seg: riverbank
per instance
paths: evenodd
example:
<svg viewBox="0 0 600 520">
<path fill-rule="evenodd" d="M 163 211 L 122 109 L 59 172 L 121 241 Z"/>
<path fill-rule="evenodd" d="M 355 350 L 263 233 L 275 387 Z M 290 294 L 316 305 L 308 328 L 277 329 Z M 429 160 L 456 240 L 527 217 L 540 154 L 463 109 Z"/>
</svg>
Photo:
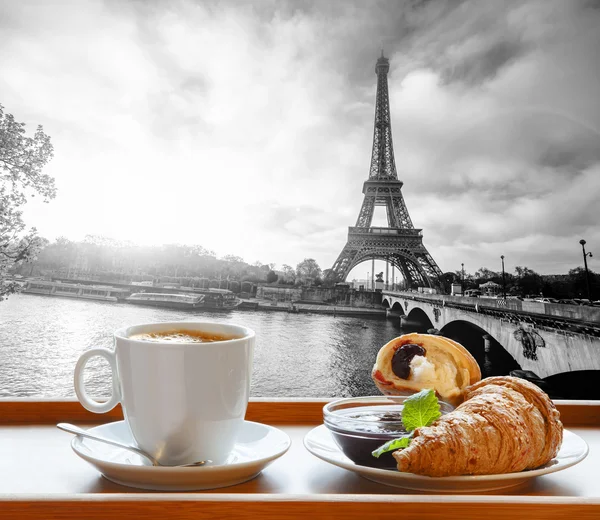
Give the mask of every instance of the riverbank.
<svg viewBox="0 0 600 520">
<path fill-rule="evenodd" d="M 326 305 L 320 304 L 281 302 L 268 300 L 254 299 L 242 299 L 242 304 L 237 308 L 240 310 L 257 310 L 271 312 L 303 313 L 320 314 L 335 316 L 357 317 L 382 318 L 386 318 L 386 310 L 382 308 L 374 308 L 358 307 Z"/>
<path fill-rule="evenodd" d="M 89 280 L 31 280 L 23 279 L 23 283 L 27 283 L 23 293 L 55 297 L 65 297 L 77 299 L 84 299 L 83 292 L 90 293 L 89 299 L 125 303 L 130 303 L 126 297 L 135 292 L 148 292 L 164 294 L 197 294 L 201 292 L 214 291 L 216 296 L 225 293 L 235 297 L 233 293 L 225 290 L 215 289 L 200 290 L 191 288 L 173 287 L 138 286 L 113 282 L 102 287 L 105 292 L 115 291 L 116 297 L 112 298 L 102 297 L 93 294 L 98 287 L 98 282 Z M 336 305 L 319 301 L 315 299 L 288 301 L 274 297 L 265 298 L 260 297 L 237 298 L 242 302 L 239 306 L 221 310 L 231 310 L 235 308 L 242 310 L 257 310 L 271 312 L 284 312 L 296 314 L 319 314 L 323 315 L 380 319 L 386 317 L 386 310 L 370 298 L 352 299 L 353 304 L 348 303 Z M 38 284 L 44 286 L 37 290 L 28 290 L 30 284 Z M 56 290 L 58 285 L 64 290 Z M 365 292 L 362 296 L 370 294 Z"/>
</svg>

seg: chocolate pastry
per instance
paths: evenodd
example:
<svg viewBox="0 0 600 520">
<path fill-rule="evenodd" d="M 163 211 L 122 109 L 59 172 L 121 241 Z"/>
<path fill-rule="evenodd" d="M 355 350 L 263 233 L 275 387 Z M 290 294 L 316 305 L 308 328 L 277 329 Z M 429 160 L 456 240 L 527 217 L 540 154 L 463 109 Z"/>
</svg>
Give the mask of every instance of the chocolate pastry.
<svg viewBox="0 0 600 520">
<path fill-rule="evenodd" d="M 475 359 L 461 344 L 442 336 L 412 333 L 404 335 L 392 340 L 382 347 L 377 356 L 371 375 L 378 389 L 386 395 L 410 395 L 426 388 L 433 388 L 441 399 L 456 406 L 462 402 L 465 388 L 481 379 L 481 371 Z"/>
<path fill-rule="evenodd" d="M 443 416 L 430 426 L 416 429 L 412 440 L 407 448 L 393 452 L 399 471 L 435 477 L 463 475 L 484 475 L 517 472 L 542 466 L 556 456 L 562 442 L 563 428 L 558 412 L 549 397 L 537 386 L 523 379 L 506 376 L 487 378 L 467 388 L 465 392 L 465 401 L 453 411 Z"/>
</svg>

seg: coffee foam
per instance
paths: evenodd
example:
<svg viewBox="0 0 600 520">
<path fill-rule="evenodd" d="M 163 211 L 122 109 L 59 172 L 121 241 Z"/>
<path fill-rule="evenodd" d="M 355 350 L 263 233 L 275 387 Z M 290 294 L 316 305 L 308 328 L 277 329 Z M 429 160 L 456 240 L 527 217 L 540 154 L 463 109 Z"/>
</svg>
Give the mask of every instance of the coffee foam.
<svg viewBox="0 0 600 520">
<path fill-rule="evenodd" d="M 157 332 L 151 332 L 134 334 L 128 337 L 133 340 L 159 343 L 173 343 L 177 344 L 186 343 L 200 343 L 224 341 L 240 338 L 242 336 L 229 335 L 196 330 L 177 329 L 173 330 Z"/>
</svg>

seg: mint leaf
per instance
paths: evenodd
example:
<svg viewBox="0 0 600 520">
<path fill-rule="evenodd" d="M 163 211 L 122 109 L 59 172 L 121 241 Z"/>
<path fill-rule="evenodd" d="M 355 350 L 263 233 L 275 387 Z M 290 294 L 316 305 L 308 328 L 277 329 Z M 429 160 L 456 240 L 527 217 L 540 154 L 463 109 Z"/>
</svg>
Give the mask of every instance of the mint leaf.
<svg viewBox="0 0 600 520">
<path fill-rule="evenodd" d="M 425 389 L 413 395 L 405 400 L 402 412 L 402 420 L 406 430 L 410 432 L 419 427 L 429 426 L 431 424 L 441 416 L 441 414 L 438 400 L 433 389 Z"/>
<path fill-rule="evenodd" d="M 400 438 L 390 440 L 372 452 L 372 455 L 377 458 L 383 454 L 390 451 L 394 451 L 408 447 L 409 444 L 412 437 L 412 432 Z"/>
<path fill-rule="evenodd" d="M 372 455 L 377 458 L 384 453 L 408 447 L 413 435 L 415 429 L 419 427 L 429 426 L 441 416 L 439 402 L 433 389 L 425 389 L 413 395 L 405 400 L 402 412 L 402 419 L 404 426 L 409 433 L 399 438 L 390 440 L 372 452 Z"/>
</svg>

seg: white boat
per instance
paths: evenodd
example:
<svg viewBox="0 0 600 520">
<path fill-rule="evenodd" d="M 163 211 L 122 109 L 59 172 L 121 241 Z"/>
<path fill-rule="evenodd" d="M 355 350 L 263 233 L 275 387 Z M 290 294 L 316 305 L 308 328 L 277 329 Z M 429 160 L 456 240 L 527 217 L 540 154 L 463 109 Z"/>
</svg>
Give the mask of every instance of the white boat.
<svg viewBox="0 0 600 520">
<path fill-rule="evenodd" d="M 129 291 L 125 289 L 102 285 L 88 285 L 45 280 L 29 280 L 21 292 L 27 294 L 31 294 L 75 298 L 116 302 L 125 298 Z"/>
</svg>

